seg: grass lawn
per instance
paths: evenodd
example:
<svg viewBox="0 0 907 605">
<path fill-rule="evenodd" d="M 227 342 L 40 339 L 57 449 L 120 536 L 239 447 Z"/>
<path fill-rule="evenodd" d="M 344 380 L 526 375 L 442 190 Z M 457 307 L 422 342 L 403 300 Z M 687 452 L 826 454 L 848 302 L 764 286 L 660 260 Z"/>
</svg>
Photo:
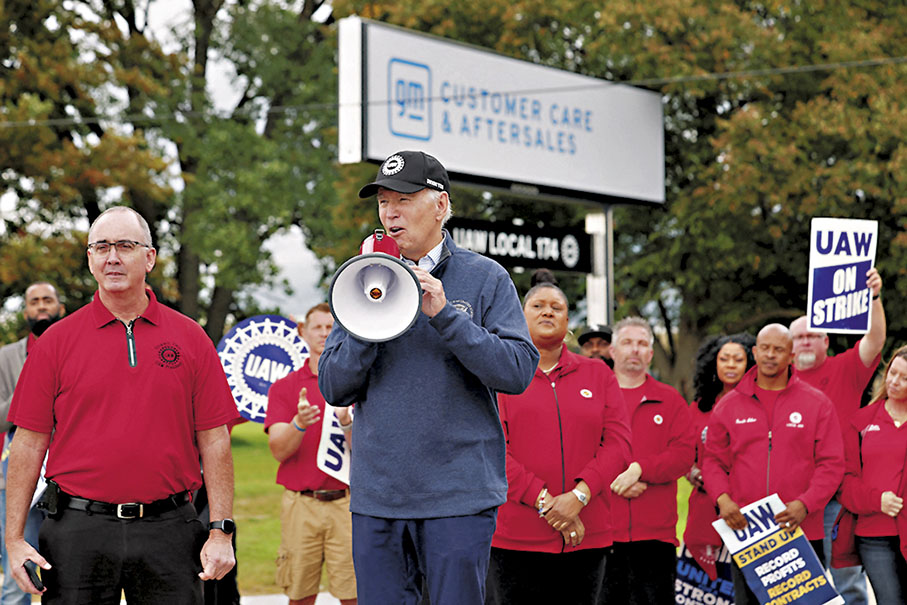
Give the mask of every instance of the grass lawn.
<svg viewBox="0 0 907 605">
<path fill-rule="evenodd" d="M 232 442 L 235 477 L 234 517 L 238 525 L 237 542 L 238 580 L 241 594 L 248 595 L 282 593 L 274 583 L 275 561 L 280 540 L 280 504 L 283 488 L 275 483 L 278 462 L 271 455 L 262 424 L 247 422 L 235 427 L 232 432 Z"/>
</svg>

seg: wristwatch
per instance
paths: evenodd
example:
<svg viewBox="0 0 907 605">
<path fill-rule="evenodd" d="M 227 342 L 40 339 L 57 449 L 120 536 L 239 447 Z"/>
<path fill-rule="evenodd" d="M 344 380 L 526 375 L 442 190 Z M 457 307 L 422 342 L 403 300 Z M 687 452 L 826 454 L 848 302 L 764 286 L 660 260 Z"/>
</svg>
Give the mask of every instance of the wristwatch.
<svg viewBox="0 0 907 605">
<path fill-rule="evenodd" d="M 235 522 L 231 519 L 224 519 L 219 521 L 213 521 L 208 524 L 208 531 L 212 530 L 217 529 L 229 535 L 234 533 L 236 527 Z"/>
<path fill-rule="evenodd" d="M 584 507 L 588 502 L 588 498 L 585 493 L 578 489 L 573 489 L 572 492 Z"/>
</svg>

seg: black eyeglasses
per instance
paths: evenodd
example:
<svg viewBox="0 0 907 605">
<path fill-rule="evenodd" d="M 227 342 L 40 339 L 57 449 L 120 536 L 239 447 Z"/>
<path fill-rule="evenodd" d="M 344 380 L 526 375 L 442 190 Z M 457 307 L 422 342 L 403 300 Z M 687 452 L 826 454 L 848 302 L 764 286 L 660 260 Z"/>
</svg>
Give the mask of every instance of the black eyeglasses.
<svg viewBox="0 0 907 605">
<path fill-rule="evenodd" d="M 99 255 L 107 255 L 110 251 L 114 246 L 119 254 L 128 254 L 132 252 L 139 246 L 149 248 L 153 247 L 140 242 L 131 240 L 120 240 L 115 242 L 111 242 L 101 241 L 88 244 L 88 249 Z"/>
</svg>

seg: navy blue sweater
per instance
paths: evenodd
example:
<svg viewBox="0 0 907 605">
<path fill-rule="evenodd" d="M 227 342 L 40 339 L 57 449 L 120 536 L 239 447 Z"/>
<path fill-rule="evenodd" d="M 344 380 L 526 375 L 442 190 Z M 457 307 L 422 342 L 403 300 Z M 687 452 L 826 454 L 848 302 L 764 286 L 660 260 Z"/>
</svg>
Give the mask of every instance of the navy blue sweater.
<svg viewBox="0 0 907 605">
<path fill-rule="evenodd" d="M 351 479 L 351 510 L 356 513 L 385 518 L 412 519 L 470 515 L 506 502 L 505 443 L 496 405 L 496 392 L 519 394 L 528 387 L 540 359 L 531 339 L 514 285 L 506 271 L 494 261 L 456 246 L 446 231 L 441 260 L 431 273 L 443 283 L 447 304 L 433 319 L 421 313 L 411 329 L 395 340 L 374 344 L 356 339 L 335 323 L 319 362 L 319 387 L 326 400 L 337 406 L 357 404 L 352 441 Z"/>
</svg>

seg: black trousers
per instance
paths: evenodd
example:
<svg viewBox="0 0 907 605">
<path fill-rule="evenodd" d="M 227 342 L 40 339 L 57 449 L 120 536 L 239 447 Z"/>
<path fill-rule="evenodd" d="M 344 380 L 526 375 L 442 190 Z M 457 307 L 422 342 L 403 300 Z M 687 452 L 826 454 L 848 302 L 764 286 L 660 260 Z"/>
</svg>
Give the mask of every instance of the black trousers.
<svg viewBox="0 0 907 605">
<path fill-rule="evenodd" d="M 204 605 L 240 605 L 240 599 L 237 579 L 238 569 L 237 540 L 238 527 L 232 535 L 232 544 L 235 557 L 237 562 L 227 575 L 219 580 L 210 580 L 203 582 Z M 192 500 L 198 515 L 199 520 L 206 528 L 210 519 L 206 486 L 204 485 L 195 493 Z"/>
<path fill-rule="evenodd" d="M 606 549 L 571 550 L 563 553 L 544 553 L 509 550 L 492 547 L 486 586 L 486 605 L 518 605 L 536 603 L 568 603 L 572 605 L 596 605 L 599 601 L 605 573 Z"/>
<path fill-rule="evenodd" d="M 676 570 L 676 547 L 671 543 L 655 540 L 646 540 L 631 542 L 615 542 L 608 558 L 604 595 L 600 602 L 612 605 L 620 604 L 639 605 L 668 605 L 674 602 Z"/>
<path fill-rule="evenodd" d="M 41 572 L 47 590 L 41 599 L 43 604 L 64 605 L 90 604 L 97 605 L 119 605 L 121 589 L 130 605 L 203 605 L 202 583 L 197 574 L 202 571 L 198 553 L 209 535 L 206 527 L 198 520 L 194 505 L 187 503 L 178 509 L 157 516 L 131 520 L 67 509 L 45 520 L 39 533 L 39 550 L 52 565 L 52 569 Z"/>
</svg>

